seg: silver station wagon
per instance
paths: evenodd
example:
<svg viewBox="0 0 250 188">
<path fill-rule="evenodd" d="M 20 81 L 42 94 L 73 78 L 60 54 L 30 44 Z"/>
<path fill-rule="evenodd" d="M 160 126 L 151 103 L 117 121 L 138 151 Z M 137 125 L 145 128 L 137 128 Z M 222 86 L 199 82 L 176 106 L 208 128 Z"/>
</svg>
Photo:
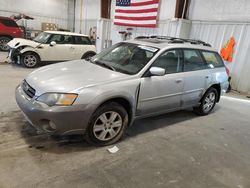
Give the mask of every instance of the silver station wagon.
<svg viewBox="0 0 250 188">
<path fill-rule="evenodd" d="M 76 134 L 81 134 L 85 136 L 86 140 L 93 144 L 101 146 L 111 144 L 121 139 L 127 127 L 132 124 L 135 119 L 152 116 L 187 108 L 192 107 L 197 114 L 202 115 L 207 115 L 212 111 L 216 103 L 220 101 L 220 96 L 228 89 L 228 76 L 223 61 L 217 52 L 207 43 L 200 41 L 158 36 L 145 37 L 141 36 L 133 40 L 119 43 L 91 58 L 87 60 L 77 60 L 45 66 L 36 70 L 27 76 L 20 85 L 16 88 L 16 100 L 23 113 L 26 118 L 37 130 L 53 134 L 65 135 Z"/>
</svg>

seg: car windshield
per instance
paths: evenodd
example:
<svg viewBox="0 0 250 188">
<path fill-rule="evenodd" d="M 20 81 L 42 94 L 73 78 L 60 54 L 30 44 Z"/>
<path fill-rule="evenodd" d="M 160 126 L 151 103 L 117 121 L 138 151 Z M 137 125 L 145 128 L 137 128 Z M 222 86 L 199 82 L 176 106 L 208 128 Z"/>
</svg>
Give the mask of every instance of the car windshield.
<svg viewBox="0 0 250 188">
<path fill-rule="evenodd" d="M 48 39 L 51 35 L 51 34 L 44 32 L 41 33 L 36 37 L 32 40 L 39 43 L 44 43 L 42 44 L 46 43 Z"/>
<path fill-rule="evenodd" d="M 138 73 L 153 57 L 157 52 L 160 49 L 153 47 L 136 44 L 130 43 L 118 43 L 118 44 L 111 47 L 95 56 L 90 60 L 91 62 L 113 70 L 119 72 L 132 75 Z"/>
</svg>

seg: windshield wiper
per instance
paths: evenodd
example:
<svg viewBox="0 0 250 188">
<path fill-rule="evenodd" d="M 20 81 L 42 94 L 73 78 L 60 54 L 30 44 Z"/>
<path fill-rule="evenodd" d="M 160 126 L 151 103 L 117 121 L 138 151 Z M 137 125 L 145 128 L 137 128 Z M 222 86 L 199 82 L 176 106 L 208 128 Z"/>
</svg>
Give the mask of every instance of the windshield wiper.
<svg viewBox="0 0 250 188">
<path fill-rule="evenodd" d="M 99 61 L 94 61 L 95 64 L 103 66 L 111 70 L 116 71 L 116 69 L 112 66 L 105 63 L 103 63 Z M 92 60 L 92 62 L 93 62 L 93 61 Z"/>
</svg>

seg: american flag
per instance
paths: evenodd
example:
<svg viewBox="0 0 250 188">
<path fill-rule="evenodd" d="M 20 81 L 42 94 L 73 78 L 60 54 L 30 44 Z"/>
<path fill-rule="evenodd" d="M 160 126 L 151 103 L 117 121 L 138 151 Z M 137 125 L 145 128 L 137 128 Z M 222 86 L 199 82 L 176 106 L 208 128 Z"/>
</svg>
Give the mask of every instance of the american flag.
<svg viewBox="0 0 250 188">
<path fill-rule="evenodd" d="M 123 26 L 138 27 L 149 27 L 153 28 L 156 27 L 156 22 L 158 10 L 159 0 L 116 0 L 115 15 L 114 24 L 117 25 Z"/>
</svg>

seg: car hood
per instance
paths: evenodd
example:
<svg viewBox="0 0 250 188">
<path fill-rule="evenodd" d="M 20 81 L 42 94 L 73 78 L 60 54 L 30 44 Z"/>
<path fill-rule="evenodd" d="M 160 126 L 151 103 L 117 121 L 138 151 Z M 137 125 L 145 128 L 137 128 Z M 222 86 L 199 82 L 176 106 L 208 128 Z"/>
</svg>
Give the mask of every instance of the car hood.
<svg viewBox="0 0 250 188">
<path fill-rule="evenodd" d="M 111 70 L 92 63 L 88 62 L 84 60 L 75 60 L 77 61 L 72 61 L 60 63 L 55 64 L 46 66 L 35 71 L 29 74 L 26 79 L 27 83 L 36 90 L 36 96 L 40 95 L 47 92 L 75 92 L 86 87 L 96 86 L 97 85 L 125 79 L 127 79 L 131 76 L 117 72 Z"/>
<path fill-rule="evenodd" d="M 11 48 L 17 48 L 21 46 L 30 46 L 34 48 L 38 46 L 40 43 L 38 43 L 34 41 L 20 38 L 14 38 L 14 39 L 10 41 L 7 45 Z"/>
</svg>

